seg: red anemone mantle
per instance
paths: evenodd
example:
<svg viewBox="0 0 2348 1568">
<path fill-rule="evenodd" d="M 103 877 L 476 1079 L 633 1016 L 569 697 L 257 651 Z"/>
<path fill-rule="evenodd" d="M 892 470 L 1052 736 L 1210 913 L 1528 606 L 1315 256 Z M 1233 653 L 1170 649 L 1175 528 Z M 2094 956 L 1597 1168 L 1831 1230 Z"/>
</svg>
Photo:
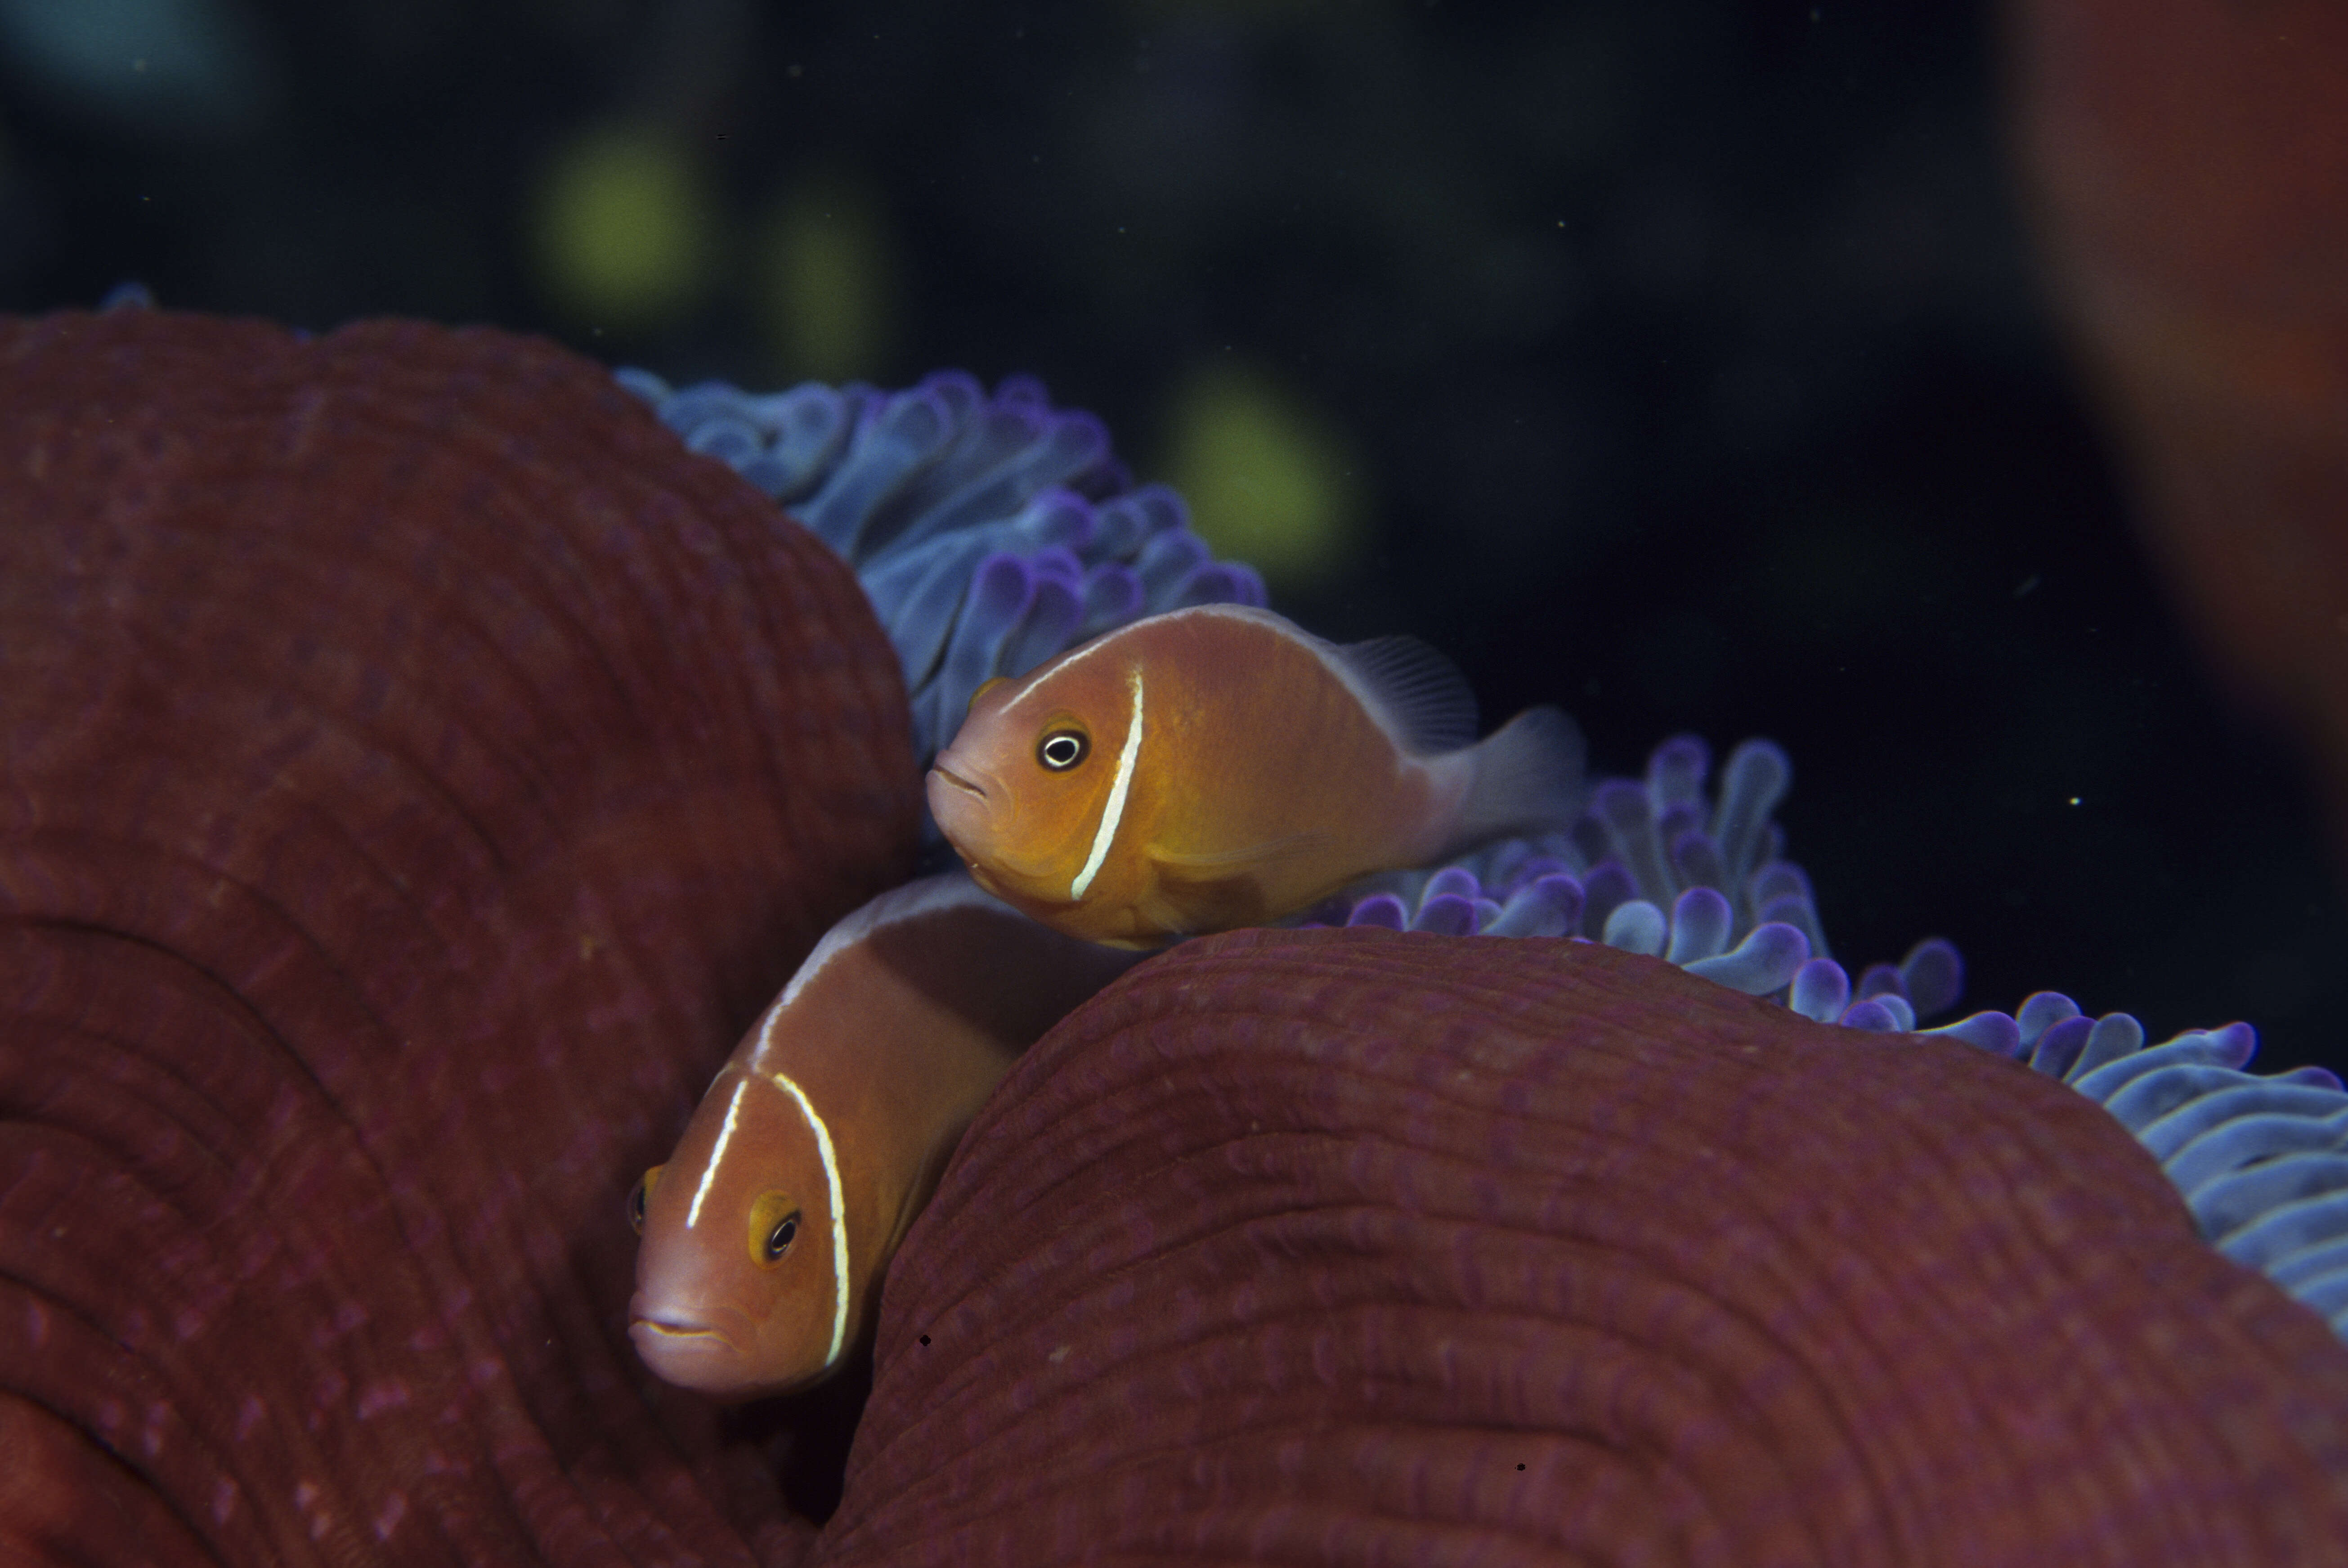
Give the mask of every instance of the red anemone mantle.
<svg viewBox="0 0 2348 1568">
<path fill-rule="evenodd" d="M 272 328 L 137 313 L 0 325 L 0 1552 L 67 1562 L 1042 1563 L 1071 1561 L 2317 1563 L 2348 1558 L 2348 1356 L 2313 1316 L 2204 1249 L 2157 1170 L 2101 1110 L 2013 1066 L 1958 1048 L 1823 1029 L 1649 961 L 1583 945 L 1339 933 L 1235 934 L 1148 963 L 1046 1038 L 993 1099 L 892 1274 L 844 1501 L 822 1532 L 788 1513 L 754 1446 L 637 1366 L 624 1339 L 626 1185 L 672 1140 L 707 1074 L 824 923 L 907 868 L 917 797 L 891 656 L 847 573 L 716 465 L 690 458 L 594 366 L 512 337 L 377 323 L 304 344 Z"/>
</svg>

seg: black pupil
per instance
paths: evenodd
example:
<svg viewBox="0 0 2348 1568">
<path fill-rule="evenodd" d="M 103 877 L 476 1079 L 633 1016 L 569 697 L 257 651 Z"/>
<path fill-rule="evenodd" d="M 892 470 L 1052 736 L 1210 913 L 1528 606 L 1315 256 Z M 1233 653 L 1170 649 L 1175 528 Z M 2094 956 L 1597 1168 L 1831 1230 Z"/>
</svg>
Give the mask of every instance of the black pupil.
<svg viewBox="0 0 2348 1568">
<path fill-rule="evenodd" d="M 766 1249 L 769 1257 L 778 1256 L 789 1246 L 795 1238 L 798 1221 L 795 1215 L 785 1219 L 777 1225 L 768 1239 Z"/>
<path fill-rule="evenodd" d="M 1064 770 L 1075 766 L 1085 754 L 1085 744 L 1081 736 L 1069 732 L 1058 732 L 1045 738 L 1039 749 L 1040 759 L 1048 769 Z"/>
<path fill-rule="evenodd" d="M 633 1227 L 640 1234 L 644 1223 L 646 1199 L 645 1183 L 640 1180 L 632 1191 L 628 1204 L 629 1217 Z"/>
</svg>

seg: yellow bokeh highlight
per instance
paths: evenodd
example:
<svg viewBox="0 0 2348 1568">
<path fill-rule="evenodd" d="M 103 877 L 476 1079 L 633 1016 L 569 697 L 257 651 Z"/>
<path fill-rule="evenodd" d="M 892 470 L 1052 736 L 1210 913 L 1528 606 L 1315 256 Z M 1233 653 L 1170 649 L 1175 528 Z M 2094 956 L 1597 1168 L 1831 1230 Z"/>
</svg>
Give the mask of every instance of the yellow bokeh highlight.
<svg viewBox="0 0 2348 1568">
<path fill-rule="evenodd" d="M 697 301 L 710 283 L 717 249 L 715 210 L 701 169 L 682 139 L 655 127 L 622 125 L 590 129 L 559 150 L 543 174 L 534 211 L 534 248 L 542 284 L 560 308 L 593 325 L 624 332 L 656 325 L 677 316 Z"/>
<path fill-rule="evenodd" d="M 880 378 L 888 367 L 898 315 L 895 246 L 877 200 L 859 182 L 834 178 L 803 183 L 780 199 L 761 228 L 757 262 L 760 314 L 784 379 L 843 380 Z"/>
<path fill-rule="evenodd" d="M 1336 424 L 1261 371 L 1217 366 L 1193 376 L 1174 396 L 1168 420 L 1166 477 L 1189 504 L 1194 529 L 1217 556 L 1244 562 L 1260 571 L 1275 592 L 1303 587 L 1334 572 L 1359 546 L 1366 491 L 1349 442 Z"/>
</svg>

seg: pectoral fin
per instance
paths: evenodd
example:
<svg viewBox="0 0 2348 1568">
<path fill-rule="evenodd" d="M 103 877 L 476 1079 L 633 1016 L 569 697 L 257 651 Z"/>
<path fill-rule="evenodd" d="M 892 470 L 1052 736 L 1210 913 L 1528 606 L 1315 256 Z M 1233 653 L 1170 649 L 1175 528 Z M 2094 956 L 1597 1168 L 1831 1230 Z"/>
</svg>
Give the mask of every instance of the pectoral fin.
<svg viewBox="0 0 2348 1568">
<path fill-rule="evenodd" d="M 1142 909 L 1143 918 L 1163 930 L 1185 934 L 1213 932 L 1262 923 L 1283 912 L 1271 908 L 1262 872 L 1269 865 L 1323 848 L 1329 841 L 1326 834 L 1307 831 L 1228 851 L 1185 853 L 1150 851 L 1154 886 Z"/>
</svg>

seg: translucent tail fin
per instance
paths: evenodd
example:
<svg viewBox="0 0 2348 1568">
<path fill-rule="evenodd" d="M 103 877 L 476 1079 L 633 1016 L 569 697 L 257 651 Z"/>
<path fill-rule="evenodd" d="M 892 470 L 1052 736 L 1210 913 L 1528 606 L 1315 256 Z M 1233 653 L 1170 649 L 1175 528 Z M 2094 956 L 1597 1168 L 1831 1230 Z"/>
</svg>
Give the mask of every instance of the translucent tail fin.
<svg viewBox="0 0 2348 1568">
<path fill-rule="evenodd" d="M 1576 724 L 1560 709 L 1543 706 L 1525 710 L 1476 746 L 1470 753 L 1476 771 L 1456 827 L 1440 858 L 1448 859 L 1481 842 L 1505 836 L 1531 836 L 1569 828 L 1585 802 L 1585 744 Z"/>
</svg>

